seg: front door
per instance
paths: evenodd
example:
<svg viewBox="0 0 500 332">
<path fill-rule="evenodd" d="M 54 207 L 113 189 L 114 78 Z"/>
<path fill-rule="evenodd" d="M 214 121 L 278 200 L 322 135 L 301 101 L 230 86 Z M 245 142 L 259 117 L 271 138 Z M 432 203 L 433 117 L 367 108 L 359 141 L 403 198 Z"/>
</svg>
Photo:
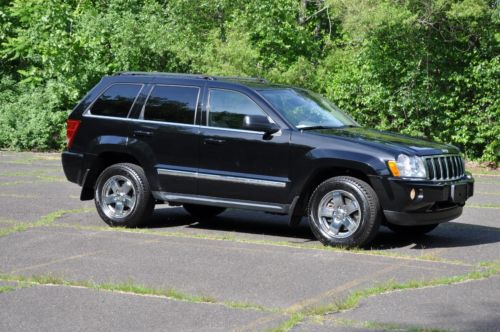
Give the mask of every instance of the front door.
<svg viewBox="0 0 500 332">
<path fill-rule="evenodd" d="M 273 121 L 269 116 L 269 111 L 264 111 L 266 105 L 260 101 L 256 101 L 247 94 L 239 91 L 212 87 L 208 89 L 207 105 L 203 124 L 200 128 L 200 155 L 198 175 L 198 191 L 201 195 L 233 200 L 243 200 L 251 208 L 253 203 L 257 207 L 268 203 L 287 204 L 287 195 L 289 187 L 288 174 L 289 152 L 289 130 L 284 128 L 274 135 L 267 136 L 262 132 L 243 130 L 243 119 L 245 115 L 264 115 Z"/>
</svg>

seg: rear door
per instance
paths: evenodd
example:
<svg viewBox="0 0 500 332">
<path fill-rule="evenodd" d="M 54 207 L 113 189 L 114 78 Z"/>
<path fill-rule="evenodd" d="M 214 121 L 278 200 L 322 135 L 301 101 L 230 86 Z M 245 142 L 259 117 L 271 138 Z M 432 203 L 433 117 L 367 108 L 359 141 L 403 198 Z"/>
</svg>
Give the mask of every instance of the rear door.
<svg viewBox="0 0 500 332">
<path fill-rule="evenodd" d="M 162 192 L 192 194 L 196 194 L 196 178 L 182 175 L 196 173 L 198 165 L 198 152 L 199 126 L 195 125 L 195 120 L 202 94 L 203 84 L 152 84 L 150 91 L 144 103 L 138 119 L 134 125 L 133 134 L 135 141 L 133 145 L 135 150 L 144 155 L 146 159 L 152 160 L 153 177 L 158 179 L 159 187 L 155 189 Z"/>
<path fill-rule="evenodd" d="M 275 203 L 286 204 L 289 184 L 288 177 L 289 145 L 290 131 L 283 126 L 281 131 L 271 136 L 266 136 L 263 132 L 243 130 L 243 119 L 245 115 L 264 115 L 279 124 L 279 120 L 271 117 L 266 105 L 260 100 L 246 92 L 227 88 L 220 88 L 211 83 L 207 90 L 207 106 L 201 130 L 199 171 L 198 178 L 198 191 L 200 195 L 209 196 L 232 200 L 243 200 L 250 204 L 255 203 L 257 207 L 279 211 L 275 208 L 265 208 L 269 202 Z"/>
</svg>

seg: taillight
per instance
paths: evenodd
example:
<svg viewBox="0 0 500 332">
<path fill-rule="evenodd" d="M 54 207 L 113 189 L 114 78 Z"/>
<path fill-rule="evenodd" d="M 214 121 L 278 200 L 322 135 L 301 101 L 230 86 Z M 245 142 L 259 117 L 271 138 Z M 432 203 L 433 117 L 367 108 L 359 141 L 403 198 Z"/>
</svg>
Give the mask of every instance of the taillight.
<svg viewBox="0 0 500 332">
<path fill-rule="evenodd" d="M 80 122 L 80 120 L 78 120 L 68 119 L 66 123 L 67 144 L 67 148 L 71 148 L 73 141 L 75 135 L 78 129 Z"/>
</svg>

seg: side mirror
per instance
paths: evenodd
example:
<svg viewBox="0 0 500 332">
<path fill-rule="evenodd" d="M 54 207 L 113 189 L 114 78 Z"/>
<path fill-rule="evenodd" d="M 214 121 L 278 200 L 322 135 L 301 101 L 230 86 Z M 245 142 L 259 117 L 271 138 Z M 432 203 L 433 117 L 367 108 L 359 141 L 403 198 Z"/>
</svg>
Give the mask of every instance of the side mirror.
<svg viewBox="0 0 500 332">
<path fill-rule="evenodd" d="M 280 127 L 276 123 L 270 122 L 267 116 L 257 115 L 245 115 L 243 121 L 243 129 L 255 131 L 259 131 L 263 132 L 267 135 L 273 134 L 279 131 Z"/>
</svg>

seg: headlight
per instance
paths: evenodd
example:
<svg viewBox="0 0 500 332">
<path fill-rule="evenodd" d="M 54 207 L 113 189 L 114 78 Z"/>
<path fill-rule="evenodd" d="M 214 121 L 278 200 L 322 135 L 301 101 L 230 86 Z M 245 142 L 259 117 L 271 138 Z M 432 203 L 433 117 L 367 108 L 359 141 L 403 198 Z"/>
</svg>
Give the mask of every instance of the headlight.
<svg viewBox="0 0 500 332">
<path fill-rule="evenodd" d="M 401 177 L 418 178 L 427 178 L 427 172 L 422 158 L 415 156 L 408 156 L 403 154 L 399 154 L 396 161 L 389 161 L 388 166 L 393 176 Z"/>
</svg>

